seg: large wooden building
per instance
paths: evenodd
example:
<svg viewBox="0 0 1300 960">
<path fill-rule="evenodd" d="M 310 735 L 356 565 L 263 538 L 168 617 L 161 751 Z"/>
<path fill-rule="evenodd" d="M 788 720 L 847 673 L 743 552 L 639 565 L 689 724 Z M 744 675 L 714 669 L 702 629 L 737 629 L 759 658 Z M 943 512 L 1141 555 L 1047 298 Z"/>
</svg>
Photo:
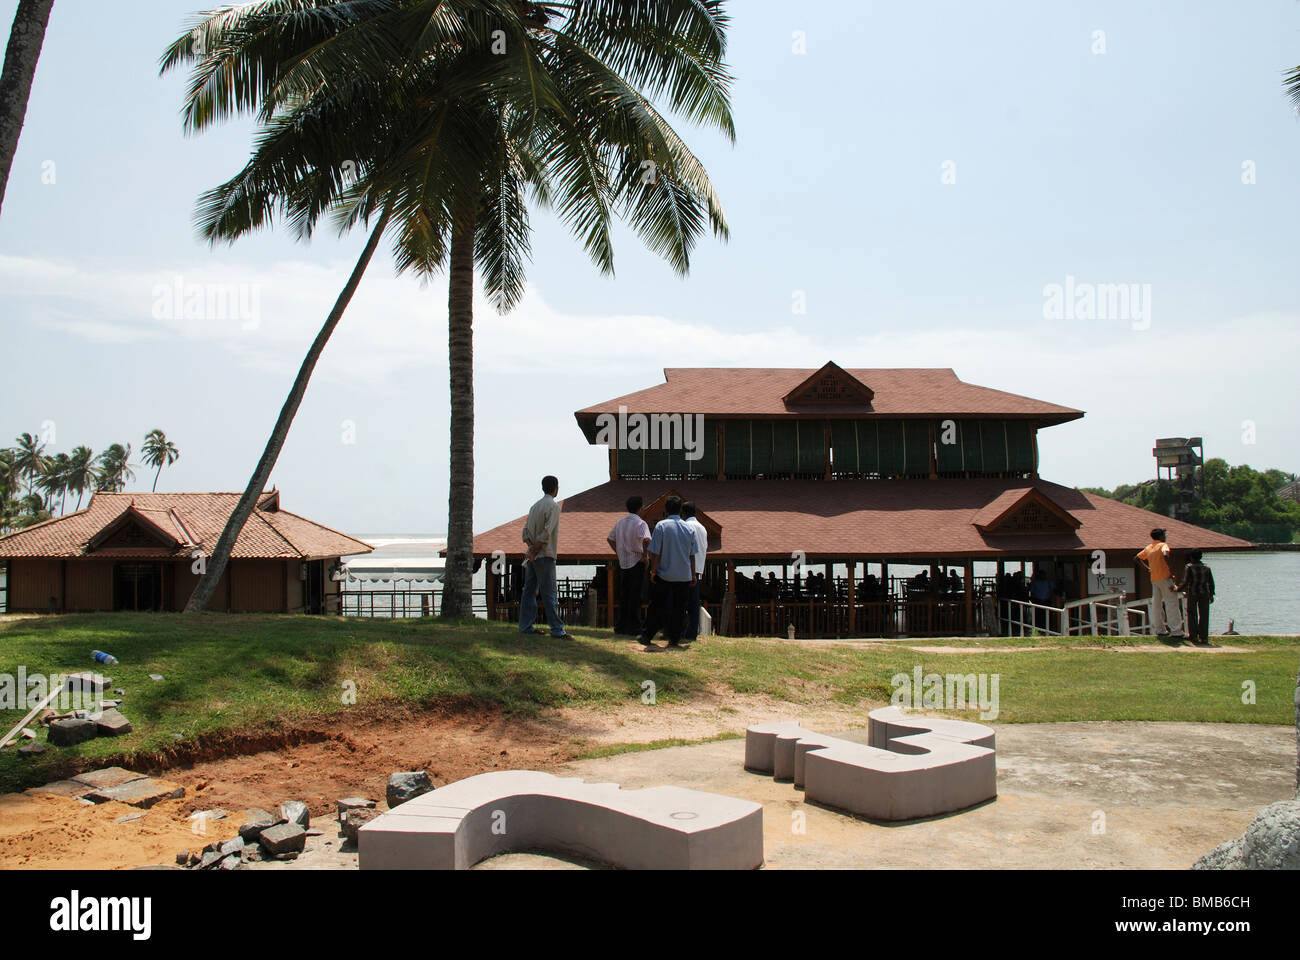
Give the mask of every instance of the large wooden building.
<svg viewBox="0 0 1300 960">
<path fill-rule="evenodd" d="M 1109 592 L 1149 598 L 1150 582 L 1133 557 L 1156 527 L 1165 527 L 1178 562 L 1188 550 L 1249 550 L 1250 543 L 1044 480 L 1039 476 L 1038 431 L 1084 417 L 1082 411 L 962 382 L 951 369 L 843 369 L 830 362 L 820 369 L 667 369 L 663 384 L 581 410 L 575 416 L 589 443 L 609 445 L 609 482 L 562 500 L 560 563 L 603 565 L 596 579 L 601 623 L 616 622 L 615 569 L 606 539 L 630 495 L 643 496 L 646 521 L 656 523 L 669 492 L 695 501 L 711 538 L 702 594 L 722 633 L 815 636 L 930 635 L 996 632 L 994 604 L 1022 586 L 1008 571 L 1048 570 L 1060 604 Z M 475 558 L 504 557 L 488 569 L 488 615 L 506 620 L 518 616 L 522 517 L 475 537 Z M 929 567 L 924 577 L 891 577 L 891 564 Z M 569 591 L 571 618 L 589 584 Z M 979 560 L 997 565 L 980 578 L 974 571 Z M 682 433 L 684 424 L 702 424 L 699 436 Z M 758 580 L 742 572 L 756 567 L 769 570 Z"/>
<path fill-rule="evenodd" d="M 241 494 L 235 493 L 98 493 L 85 508 L 0 538 L 0 563 L 6 567 L 5 606 L 8 612 L 182 611 L 199 579 L 198 571 L 211 553 Z M 240 534 L 208 608 L 219 612 L 336 613 L 338 584 L 330 574 L 342 556 L 371 552 L 370 545 L 280 508 L 279 492 L 265 493 Z"/>
</svg>

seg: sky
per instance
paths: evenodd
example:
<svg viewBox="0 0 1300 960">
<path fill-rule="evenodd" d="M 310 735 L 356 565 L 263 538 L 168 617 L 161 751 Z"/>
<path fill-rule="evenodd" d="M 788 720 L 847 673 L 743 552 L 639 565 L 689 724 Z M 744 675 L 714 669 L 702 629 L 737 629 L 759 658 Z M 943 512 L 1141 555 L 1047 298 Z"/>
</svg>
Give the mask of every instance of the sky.
<svg viewBox="0 0 1300 960">
<path fill-rule="evenodd" d="M 562 498 L 608 479 L 606 451 L 582 439 L 573 411 L 662 381 L 665 366 L 952 367 L 963 380 L 1082 409 L 1087 417 L 1040 433 L 1040 472 L 1058 484 L 1109 487 L 1153 476 L 1156 437 L 1204 436 L 1206 457 L 1300 472 L 1296 363 L 1300 353 L 1300 302 L 1294 231 L 1300 211 L 1300 118 L 1284 96 L 1282 75 L 1300 62 L 1300 5 L 1293 0 L 1222 2 L 814 2 L 798 4 L 745 0 L 728 4 L 737 139 L 682 125 L 724 201 L 731 242 L 703 238 L 683 279 L 624 228 L 615 231 L 616 275 L 601 276 L 561 222 L 536 211 L 528 293 L 512 314 L 498 316 L 479 294 L 475 317 L 476 437 L 475 530 L 525 514 L 544 473 L 560 476 Z M 323 232 L 304 245 L 282 230 L 211 249 L 193 231 L 196 198 L 243 166 L 253 129 L 243 120 L 193 138 L 181 133 L 182 74 L 158 77 L 158 57 L 200 7 L 192 0 L 57 0 L 0 221 L 0 441 L 44 430 L 52 452 L 140 441 L 159 426 L 182 452 L 158 490 L 243 490 L 299 365 L 366 239 Z M 272 477 L 285 508 L 355 534 L 443 533 L 447 515 L 448 406 L 445 275 L 423 286 L 380 251 L 321 361 Z M 186 302 L 193 289 L 231 293 L 230 304 Z M 149 490 L 153 472 L 140 466 L 129 489 Z M 0 0 L 0 22 L 11 22 L 17 0 Z M 1104 310 L 1107 289 L 1128 295 Z"/>
</svg>

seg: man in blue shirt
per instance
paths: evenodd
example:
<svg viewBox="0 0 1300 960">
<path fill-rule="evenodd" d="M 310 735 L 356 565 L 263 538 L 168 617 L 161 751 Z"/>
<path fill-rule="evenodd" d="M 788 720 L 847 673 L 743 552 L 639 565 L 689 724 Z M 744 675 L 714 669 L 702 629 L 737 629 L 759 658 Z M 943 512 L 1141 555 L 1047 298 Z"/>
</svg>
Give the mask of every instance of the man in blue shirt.
<svg viewBox="0 0 1300 960">
<path fill-rule="evenodd" d="M 669 647 L 681 647 L 681 631 L 684 620 L 684 609 L 689 591 L 696 580 L 694 560 L 696 541 L 694 532 L 680 518 L 681 500 L 670 496 L 665 503 L 665 517 L 654 527 L 649 548 L 651 588 L 652 592 L 645 628 L 638 640 L 645 646 L 656 649 L 653 640 L 662 622 Z"/>
</svg>

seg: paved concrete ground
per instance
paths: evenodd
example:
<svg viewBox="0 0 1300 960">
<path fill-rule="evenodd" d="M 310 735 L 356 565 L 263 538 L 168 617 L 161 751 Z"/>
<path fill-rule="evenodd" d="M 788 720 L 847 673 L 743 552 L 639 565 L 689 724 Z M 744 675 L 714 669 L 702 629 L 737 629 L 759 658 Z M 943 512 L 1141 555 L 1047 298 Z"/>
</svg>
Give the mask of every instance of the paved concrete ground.
<svg viewBox="0 0 1300 960">
<path fill-rule="evenodd" d="M 941 817 L 901 824 L 871 823 L 803 802 L 802 790 L 742 769 L 742 739 L 573 762 L 553 772 L 635 788 L 669 783 L 763 803 L 766 869 L 909 868 L 1089 868 L 1184 869 L 1210 848 L 1241 833 L 1260 807 L 1294 795 L 1296 736 L 1293 726 L 1111 722 L 997 725 L 999 798 L 973 809 Z M 356 856 L 330 830 L 326 837 L 315 838 L 297 863 L 258 865 L 262 869 L 356 868 Z M 536 854 L 509 854 L 480 865 L 478 869 L 575 869 L 595 865 Z M 865 743 L 867 730 L 826 732 Z"/>
</svg>

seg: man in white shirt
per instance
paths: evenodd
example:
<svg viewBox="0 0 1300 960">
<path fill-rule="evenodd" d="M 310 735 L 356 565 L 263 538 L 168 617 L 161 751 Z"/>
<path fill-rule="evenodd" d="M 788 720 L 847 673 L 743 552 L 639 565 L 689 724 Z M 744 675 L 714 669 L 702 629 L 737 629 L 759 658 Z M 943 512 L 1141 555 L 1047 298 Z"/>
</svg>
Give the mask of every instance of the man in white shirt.
<svg viewBox="0 0 1300 960">
<path fill-rule="evenodd" d="M 559 615 L 556 600 L 556 562 L 558 554 L 558 533 L 560 508 L 554 497 L 558 492 L 558 479 L 552 475 L 542 479 L 543 496 L 530 509 L 521 537 L 527 546 L 525 557 L 523 592 L 521 597 L 519 630 L 522 634 L 540 634 L 535 625 L 538 611 L 537 598 L 540 591 L 544 611 L 554 638 L 570 638 Z"/>
<path fill-rule="evenodd" d="M 708 541 L 707 530 L 696 517 L 696 504 L 692 501 L 686 501 L 682 504 L 681 515 L 683 522 L 694 533 L 696 544 L 694 555 L 694 567 L 695 577 L 688 596 L 686 625 L 682 640 L 688 642 L 696 640 L 698 636 L 701 601 L 700 594 L 700 582 L 704 572 Z"/>
<path fill-rule="evenodd" d="M 627 514 L 616 522 L 607 540 L 612 550 L 616 553 L 620 569 L 620 582 L 619 615 L 614 631 L 616 635 L 638 636 L 642 630 L 641 601 L 648 547 L 651 537 L 648 525 L 639 515 L 643 502 L 642 496 L 632 496 L 626 502 Z"/>
</svg>

